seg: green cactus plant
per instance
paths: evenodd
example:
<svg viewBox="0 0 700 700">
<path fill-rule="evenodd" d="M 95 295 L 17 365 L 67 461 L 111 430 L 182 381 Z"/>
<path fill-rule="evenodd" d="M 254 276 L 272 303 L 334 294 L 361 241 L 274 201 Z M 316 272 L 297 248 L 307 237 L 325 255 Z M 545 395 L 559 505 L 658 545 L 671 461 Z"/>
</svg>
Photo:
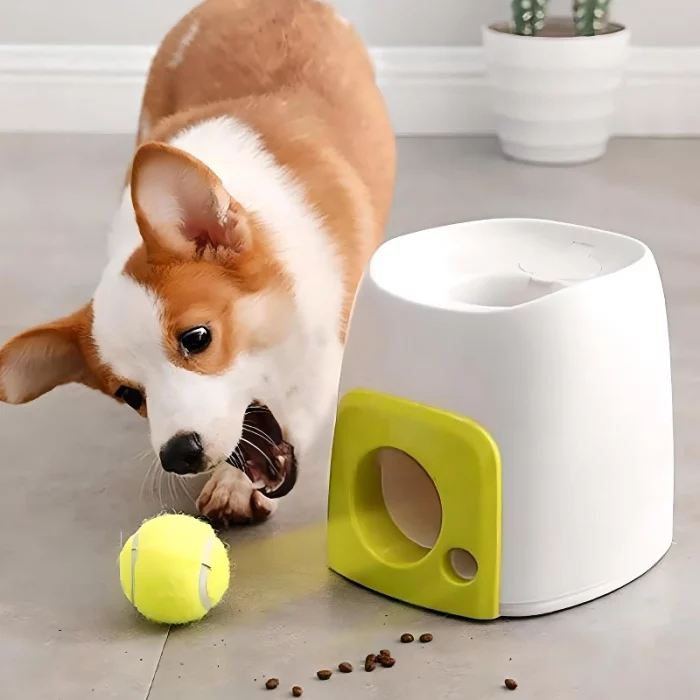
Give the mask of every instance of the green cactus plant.
<svg viewBox="0 0 700 700">
<path fill-rule="evenodd" d="M 577 36 L 593 36 L 606 30 L 608 26 L 610 4 L 612 0 L 573 0 L 573 13 L 574 25 Z M 543 29 L 546 19 L 548 0 L 512 0 L 511 4 L 512 12 L 512 29 L 515 34 L 526 36 L 535 36 Z"/>
<path fill-rule="evenodd" d="M 546 15 L 547 6 L 549 0 L 512 0 L 513 26 L 515 34 L 526 36 L 535 36 L 544 26 Z"/>
<path fill-rule="evenodd" d="M 608 21 L 610 0 L 574 0 L 573 7 L 575 28 L 578 36 L 592 36 L 598 34 L 607 27 Z"/>
</svg>

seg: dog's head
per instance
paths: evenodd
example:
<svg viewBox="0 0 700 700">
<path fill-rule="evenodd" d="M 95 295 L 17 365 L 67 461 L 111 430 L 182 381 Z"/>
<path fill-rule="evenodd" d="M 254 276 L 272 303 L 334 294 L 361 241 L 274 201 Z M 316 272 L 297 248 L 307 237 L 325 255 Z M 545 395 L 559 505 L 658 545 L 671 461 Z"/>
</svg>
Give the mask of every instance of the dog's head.
<svg viewBox="0 0 700 700">
<path fill-rule="evenodd" d="M 91 302 L 68 317 L 29 330 L 10 340 L 0 351 L 0 401 L 25 404 L 62 384 L 78 382 L 97 389 L 149 418 L 152 444 L 166 470 L 186 475 L 206 471 L 226 460 L 247 471 L 254 481 L 263 481 L 269 495 L 283 495 L 293 487 L 297 471 L 292 447 L 285 442 L 284 428 L 258 404 L 265 401 L 267 355 L 286 337 L 294 310 L 291 283 L 272 250 L 264 226 L 230 196 L 217 176 L 202 163 L 174 147 L 152 143 L 139 148 L 132 167 L 130 194 L 141 239 L 135 250 L 108 265 Z"/>
</svg>

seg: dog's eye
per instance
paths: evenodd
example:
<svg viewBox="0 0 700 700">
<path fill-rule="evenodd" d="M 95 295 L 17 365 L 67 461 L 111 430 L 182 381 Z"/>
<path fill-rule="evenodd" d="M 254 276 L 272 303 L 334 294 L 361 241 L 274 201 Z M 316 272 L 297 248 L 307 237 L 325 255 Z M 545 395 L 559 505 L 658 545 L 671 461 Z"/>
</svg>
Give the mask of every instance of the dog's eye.
<svg viewBox="0 0 700 700">
<path fill-rule="evenodd" d="M 116 398 L 121 400 L 132 408 L 137 411 L 143 406 L 143 396 L 141 392 L 133 388 L 126 386 L 120 386 L 115 393 Z"/>
<path fill-rule="evenodd" d="M 179 342 L 181 347 L 185 354 L 192 355 L 200 353 L 207 349 L 212 342 L 211 331 L 205 326 L 198 326 L 182 333 L 179 337 Z"/>
</svg>

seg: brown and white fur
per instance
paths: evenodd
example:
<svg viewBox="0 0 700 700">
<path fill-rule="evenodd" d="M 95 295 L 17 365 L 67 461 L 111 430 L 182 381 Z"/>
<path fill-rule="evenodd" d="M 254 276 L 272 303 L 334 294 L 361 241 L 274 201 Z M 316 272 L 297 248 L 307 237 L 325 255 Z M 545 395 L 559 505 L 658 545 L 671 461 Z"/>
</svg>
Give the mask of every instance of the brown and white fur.
<svg viewBox="0 0 700 700">
<path fill-rule="evenodd" d="M 29 330 L 10 340 L 0 351 L 0 400 L 16 404 L 28 402 L 65 383 L 79 382 L 132 405 L 149 420 L 152 446 L 167 469 L 181 473 L 211 472 L 198 502 L 202 514 L 224 523 L 265 519 L 275 508 L 271 497 L 289 476 L 293 454 L 303 456 L 335 398 L 342 347 L 353 296 L 367 261 L 382 239 L 392 197 L 395 171 L 395 142 L 367 52 L 351 25 L 320 0 L 206 0 L 176 25 L 165 38 L 153 62 L 144 95 L 137 148 L 119 210 L 110 229 L 109 262 L 90 303 L 68 317 Z M 276 469 L 244 468 L 241 444 L 262 453 L 260 438 L 279 445 Z M 256 405 L 269 407 L 281 434 L 273 438 L 255 422 Z M 209 342 L 193 346 L 182 333 L 203 327 Z M 260 477 L 269 489 L 262 493 L 253 482 Z M 247 442 L 243 424 L 249 418 L 250 433 Z"/>
</svg>

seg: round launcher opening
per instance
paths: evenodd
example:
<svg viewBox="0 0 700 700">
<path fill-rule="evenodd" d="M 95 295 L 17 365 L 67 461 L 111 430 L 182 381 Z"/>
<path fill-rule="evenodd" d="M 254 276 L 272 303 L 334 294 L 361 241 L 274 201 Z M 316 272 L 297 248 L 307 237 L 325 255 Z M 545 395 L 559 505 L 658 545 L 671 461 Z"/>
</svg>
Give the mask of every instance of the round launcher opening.
<svg viewBox="0 0 700 700">
<path fill-rule="evenodd" d="M 442 524 L 442 508 L 439 495 L 432 479 L 419 463 L 402 451 L 392 448 L 381 448 L 376 455 L 376 460 L 381 472 L 382 493 L 389 516 L 398 529 L 411 541 L 427 550 L 432 549 L 436 544 Z"/>
<path fill-rule="evenodd" d="M 356 499 L 357 524 L 366 543 L 378 557 L 391 564 L 405 565 L 417 562 L 427 555 L 436 544 L 442 525 L 442 507 L 439 495 L 432 479 L 417 461 L 403 451 L 390 447 L 383 447 L 368 455 L 358 472 Z"/>
</svg>

